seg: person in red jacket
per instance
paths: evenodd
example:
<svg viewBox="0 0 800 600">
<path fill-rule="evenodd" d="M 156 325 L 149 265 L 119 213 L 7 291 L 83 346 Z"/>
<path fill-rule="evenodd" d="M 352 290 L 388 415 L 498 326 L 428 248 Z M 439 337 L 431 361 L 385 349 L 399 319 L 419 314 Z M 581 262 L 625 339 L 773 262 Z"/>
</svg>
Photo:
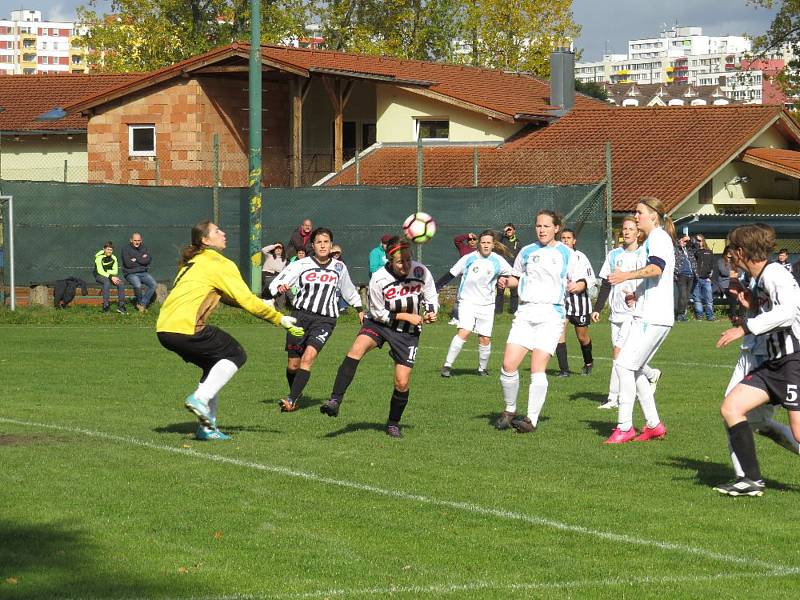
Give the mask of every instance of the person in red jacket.
<svg viewBox="0 0 800 600">
<path fill-rule="evenodd" d="M 459 256 L 462 257 L 477 250 L 478 244 L 478 236 L 472 232 L 468 232 L 454 237 L 454 244 L 459 253 Z M 458 308 L 457 299 L 456 298 L 448 325 L 458 325 Z M 460 282 L 459 278 L 456 285 Z"/>
</svg>

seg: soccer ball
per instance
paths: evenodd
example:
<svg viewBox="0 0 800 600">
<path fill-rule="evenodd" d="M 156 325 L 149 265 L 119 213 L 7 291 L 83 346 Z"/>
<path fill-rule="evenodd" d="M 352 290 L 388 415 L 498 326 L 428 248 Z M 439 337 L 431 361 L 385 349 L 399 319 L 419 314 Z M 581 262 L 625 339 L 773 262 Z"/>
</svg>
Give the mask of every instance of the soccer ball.
<svg viewBox="0 0 800 600">
<path fill-rule="evenodd" d="M 418 212 L 409 216 L 403 224 L 402 228 L 405 235 L 408 239 L 416 243 L 424 243 L 428 241 L 435 235 L 437 227 L 435 220 L 428 214 L 424 212 Z"/>
</svg>

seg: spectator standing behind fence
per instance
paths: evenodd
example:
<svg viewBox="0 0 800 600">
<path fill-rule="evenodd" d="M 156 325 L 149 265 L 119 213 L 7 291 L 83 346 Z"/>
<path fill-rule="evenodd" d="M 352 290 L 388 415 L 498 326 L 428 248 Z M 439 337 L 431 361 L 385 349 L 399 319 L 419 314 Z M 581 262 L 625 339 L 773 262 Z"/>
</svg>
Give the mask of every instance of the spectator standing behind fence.
<svg viewBox="0 0 800 600">
<path fill-rule="evenodd" d="M 738 305 L 737 294 L 730 294 L 731 282 L 738 281 L 740 275 L 733 260 L 733 253 L 732 246 L 727 245 L 724 250 L 722 256 L 716 259 L 713 274 L 713 279 L 721 294 L 726 300 L 729 306 L 728 317 L 732 320 L 738 312 Z"/>
<path fill-rule="evenodd" d="M 392 236 L 385 234 L 381 237 L 379 244 L 369 252 L 369 270 L 370 276 L 382 268 L 387 263 L 386 249 L 386 245 Z"/>
<path fill-rule="evenodd" d="M 118 295 L 118 305 L 117 312 L 121 314 L 126 314 L 125 301 L 124 285 L 119 277 L 119 265 L 117 257 L 113 253 L 113 243 L 110 241 L 105 242 L 102 250 L 98 251 L 95 255 L 94 270 L 95 279 L 102 287 L 103 305 L 102 312 L 108 312 L 110 307 L 110 289 L 113 284 L 116 287 Z"/>
<path fill-rule="evenodd" d="M 792 271 L 792 264 L 789 259 L 789 254 L 787 248 L 781 248 L 778 253 L 777 258 L 777 262 L 784 268 L 791 273 Z"/>
<path fill-rule="evenodd" d="M 696 277 L 693 292 L 694 313 L 697 320 L 702 320 L 705 312 L 705 319 L 709 321 L 714 321 L 713 300 L 711 277 L 714 265 L 714 258 L 713 254 L 706 244 L 704 236 L 700 235 L 696 235 L 694 239 L 695 248 L 694 252 L 696 264 Z"/>
<path fill-rule="evenodd" d="M 269 290 L 269 285 L 274 279 L 285 267 L 287 262 L 284 256 L 283 246 L 280 242 L 276 242 L 265 246 L 261 249 L 263 255 L 262 270 L 262 292 L 261 297 L 266 300 L 273 300 L 272 305 L 275 306 L 275 301 L 284 299 L 283 294 L 273 298 Z"/>
<path fill-rule="evenodd" d="M 522 244 L 516 235 L 516 229 L 514 223 L 507 223 L 503 229 L 503 233 L 495 251 L 504 255 L 507 260 L 513 264 L 516 257 L 522 247 Z M 509 289 L 510 298 L 509 305 L 509 314 L 515 314 L 518 307 L 518 289 L 514 287 Z M 495 303 L 495 314 L 502 314 L 503 308 L 505 297 L 505 290 L 498 288 Z M 503 247 L 507 249 L 507 253 L 502 250 Z"/>
<path fill-rule="evenodd" d="M 311 233 L 313 228 L 311 220 L 306 218 L 299 227 L 292 235 L 287 250 L 287 258 L 290 258 L 296 255 L 299 250 L 303 249 L 306 255 L 310 255 L 312 251 Z"/>
<path fill-rule="evenodd" d="M 674 278 L 675 292 L 675 320 L 680 321 L 687 321 L 686 311 L 691 291 L 693 287 L 696 267 L 695 258 L 689 243 L 690 239 L 688 235 L 682 235 L 675 246 L 675 274 Z"/>
<path fill-rule="evenodd" d="M 134 289 L 135 304 L 140 313 L 144 313 L 149 305 L 155 293 L 157 282 L 148 271 L 151 260 L 151 256 L 147 247 L 143 245 L 143 240 L 140 233 L 134 232 L 131 236 L 129 245 L 122 249 L 123 274 Z"/>
</svg>

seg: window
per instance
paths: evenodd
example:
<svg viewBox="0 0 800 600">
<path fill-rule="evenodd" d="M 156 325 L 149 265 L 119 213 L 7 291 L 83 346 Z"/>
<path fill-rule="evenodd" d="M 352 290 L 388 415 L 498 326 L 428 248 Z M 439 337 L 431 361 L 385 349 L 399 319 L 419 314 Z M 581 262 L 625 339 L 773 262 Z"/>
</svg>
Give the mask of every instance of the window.
<svg viewBox="0 0 800 600">
<path fill-rule="evenodd" d="M 129 125 L 129 156 L 156 156 L 156 144 L 155 125 L 149 124 L 144 124 L 140 125 Z"/>
<path fill-rule="evenodd" d="M 449 140 L 449 120 L 441 119 L 416 119 L 416 139 L 429 140 Z"/>
<path fill-rule="evenodd" d="M 713 180 L 709 180 L 700 188 L 699 193 L 699 204 L 711 204 L 713 199 Z"/>
</svg>

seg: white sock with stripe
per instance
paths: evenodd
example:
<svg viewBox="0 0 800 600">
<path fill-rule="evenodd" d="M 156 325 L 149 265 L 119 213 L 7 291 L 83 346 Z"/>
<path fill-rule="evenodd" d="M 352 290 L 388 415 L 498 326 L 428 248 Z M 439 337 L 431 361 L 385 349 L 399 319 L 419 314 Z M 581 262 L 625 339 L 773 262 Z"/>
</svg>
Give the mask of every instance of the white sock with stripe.
<svg viewBox="0 0 800 600">
<path fill-rule="evenodd" d="M 507 412 L 516 413 L 517 398 L 519 390 L 519 375 L 518 370 L 512 373 L 508 373 L 501 368 L 500 377 L 500 381 Z"/>
<path fill-rule="evenodd" d="M 230 380 L 238 370 L 237 365 L 230 360 L 223 359 L 214 364 L 205 380 L 199 384 L 194 394 L 196 398 L 208 404 Z"/>
<path fill-rule="evenodd" d="M 446 357 L 444 364 L 445 367 L 450 367 L 454 363 L 462 349 L 465 343 L 465 341 L 456 334 L 451 341 Z"/>
<path fill-rule="evenodd" d="M 479 357 L 478 368 L 481 370 L 486 370 L 490 356 L 491 352 L 491 342 L 485 346 L 479 344 L 478 349 L 478 359 Z"/>
<path fill-rule="evenodd" d="M 538 419 L 546 398 L 548 387 L 547 374 L 543 373 L 533 373 L 531 377 L 531 382 L 529 388 L 528 409 L 527 416 L 535 427 L 538 423 Z"/>
</svg>

